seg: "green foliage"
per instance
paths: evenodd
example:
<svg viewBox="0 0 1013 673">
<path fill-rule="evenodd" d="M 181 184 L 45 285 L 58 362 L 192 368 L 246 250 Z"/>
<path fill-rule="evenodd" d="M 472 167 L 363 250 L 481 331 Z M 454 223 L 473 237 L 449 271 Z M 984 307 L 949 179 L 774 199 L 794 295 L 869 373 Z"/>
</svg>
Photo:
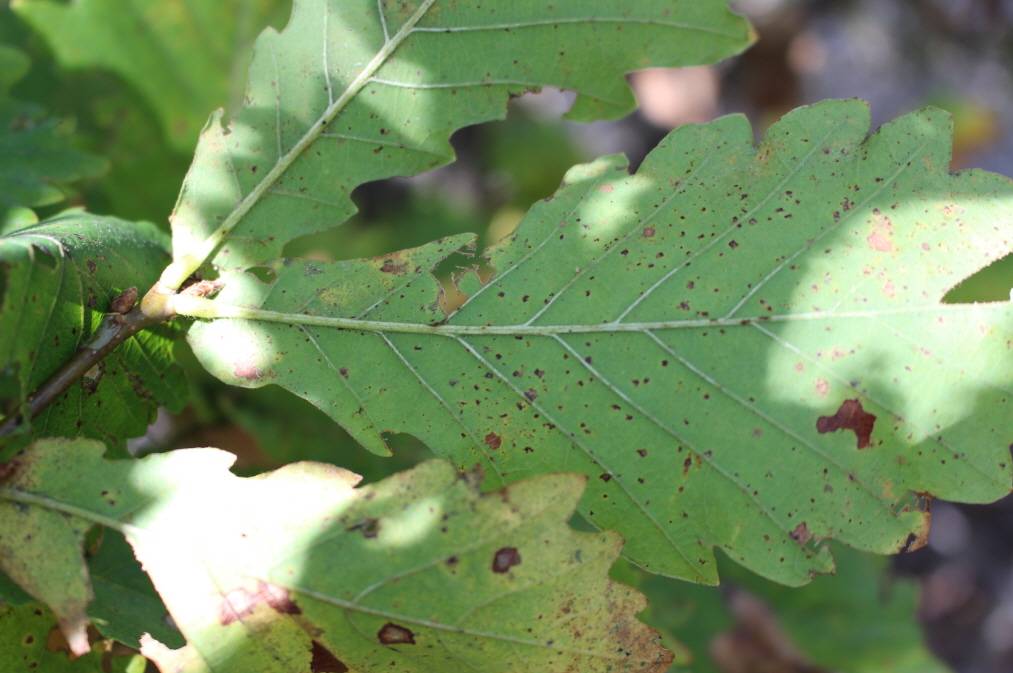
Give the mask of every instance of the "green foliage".
<svg viewBox="0 0 1013 673">
<path fill-rule="evenodd" d="M 355 489 L 356 475 L 330 466 L 301 462 L 249 480 L 230 475 L 231 455 L 210 449 L 170 452 L 135 461 L 107 461 L 99 443 L 79 440 L 39 442 L 11 463 L 0 497 L 0 567 L 33 595 L 52 605 L 75 652 L 87 651 L 85 606 L 91 591 L 80 547 L 93 523 L 123 532 L 189 644 L 175 651 L 147 636 L 141 649 L 165 671 L 245 671 L 309 673 L 313 657 L 331 651 L 355 671 L 570 671 L 577 660 L 582 671 L 665 671 L 670 660 L 652 632 L 633 617 L 645 606 L 639 594 L 607 580 L 607 570 L 619 553 L 620 539 L 613 533 L 577 533 L 566 526 L 584 483 L 576 476 L 548 476 L 519 483 L 499 493 L 480 496 L 474 478 L 460 475 L 444 462 L 430 462 L 374 485 Z"/>
<path fill-rule="evenodd" d="M 805 670 L 802 662 L 817 670 L 857 673 L 942 673 L 947 669 L 927 651 L 916 619 L 917 589 L 911 581 L 888 576 L 887 561 L 834 544 L 835 576 L 819 576 L 808 586 L 790 591 L 749 573 L 730 563 L 719 563 L 724 584 L 721 592 L 639 572 L 626 564 L 619 564 L 613 574 L 622 581 L 632 584 L 651 597 L 651 607 L 642 616 L 645 622 L 664 632 L 674 647 L 688 650 L 689 662 L 673 666 L 672 672 L 715 673 L 766 663 L 763 657 L 779 658 L 786 670 Z M 748 659 L 736 661 L 736 656 Z"/>
<path fill-rule="evenodd" d="M 613 575 L 650 593 L 651 603 L 642 620 L 660 629 L 673 652 L 688 651 L 697 672 L 751 670 L 741 658 L 758 655 L 765 670 L 846 670 L 854 673 L 939 670 L 919 641 L 910 584 L 884 585 L 884 563 L 830 542 L 884 554 L 917 548 L 926 541 L 932 497 L 984 503 L 1009 493 L 1010 303 L 1007 302 L 1011 181 L 985 172 L 950 173 L 951 121 L 935 108 L 907 115 L 869 135 L 869 110 L 859 101 L 831 101 L 789 112 L 756 145 L 753 128 L 740 115 L 674 130 L 632 175 L 624 157 L 610 156 L 571 169 L 555 194 L 533 206 L 511 235 L 476 258 L 478 209 L 450 204 L 432 188 L 405 205 L 381 205 L 383 225 L 335 230 L 356 213 L 351 193 L 375 180 L 414 175 L 451 162 L 450 136 L 463 127 L 504 117 L 509 97 L 553 85 L 576 93 L 571 120 L 615 119 L 632 109 L 625 75 L 636 68 L 711 63 L 748 47 L 753 35 L 723 0 L 296 0 L 288 26 L 280 27 L 286 0 L 14 0 L 17 17 L 0 7 L 0 32 L 34 54 L 26 20 L 53 52 L 54 70 L 22 81 L 28 62 L 18 50 L 0 46 L 0 659 L 32 670 L 139 673 L 153 664 L 164 673 L 683 671 L 658 635 L 635 617 L 648 606 L 636 591 L 607 579 L 621 548 L 632 564 L 620 563 Z M 561 129 L 521 122 L 486 142 L 486 152 L 468 158 L 515 173 L 509 188 L 482 183 L 500 209 L 485 237 L 493 242 L 580 151 L 549 141 Z M 159 207 L 211 109 L 172 215 L 172 258 L 157 226 L 69 211 L 39 224 L 33 209 L 62 202 L 70 184 L 104 167 L 74 146 L 102 150 L 115 164 L 105 187 L 84 192 L 91 207 L 164 215 Z M 174 358 L 198 372 L 191 380 L 189 419 L 197 433 L 159 437 L 155 409 L 183 409 L 186 387 Z M 231 472 L 234 457 L 214 448 L 171 451 L 125 460 L 126 439 L 137 454 L 192 444 L 218 444 L 200 426 L 222 423 L 244 474 L 282 464 L 273 472 L 243 478 Z M 67 125 L 13 99 L 9 90 L 82 118 L 87 132 L 74 140 Z M 619 531 L 577 533 L 566 524 L 576 510 L 595 528 Z M 29 423 L 15 423 L 56 388 L 53 402 Z M 84 361 L 65 390 L 52 377 Z M 99 352 L 112 335 L 129 336 L 110 356 Z M 184 328 L 201 370 L 182 345 L 172 343 Z M 450 460 L 422 462 L 428 451 Z"/>
<path fill-rule="evenodd" d="M 130 287 L 144 289 L 157 279 L 159 268 L 167 262 L 166 236 L 148 223 L 131 223 L 69 211 L 42 224 L 24 228 L 0 239 L 0 418 L 19 414 L 30 395 L 82 347 L 102 323 L 111 301 Z M 163 327 L 136 335 L 76 383 L 16 438 L 21 442 L 29 436 L 81 436 L 101 439 L 118 448 L 126 438 L 143 435 L 159 403 L 178 410 L 183 405 L 185 390 L 180 372 L 172 366 L 171 339 L 173 330 Z"/>
<path fill-rule="evenodd" d="M 206 260 L 221 268 L 246 268 L 279 256 L 286 241 L 345 222 L 355 211 L 349 194 L 359 184 L 397 175 L 413 175 L 449 162 L 453 157 L 448 138 L 458 128 L 503 116 L 508 97 L 549 84 L 574 90 L 580 94 L 569 116 L 581 120 L 618 116 L 632 109 L 634 101 L 622 76 L 629 70 L 656 65 L 685 65 L 713 61 L 741 50 L 750 42 L 745 21 L 729 12 L 724 2 L 672 3 L 668 0 L 649 0 L 632 6 L 615 0 L 567 0 L 550 4 L 527 1 L 494 6 L 473 0 L 447 3 L 360 0 L 338 4 L 317 0 L 297 3 L 284 32 L 266 31 L 257 41 L 243 108 L 226 125 L 221 114 L 214 115 L 203 133 L 172 220 L 174 264 L 163 280 L 174 289 Z"/>
<path fill-rule="evenodd" d="M 76 149 L 71 141 L 72 125 L 47 116 L 39 106 L 17 100 L 11 96 L 11 87 L 25 75 L 30 65 L 28 58 L 19 51 L 0 44 L 0 221 L 6 210 L 19 206 L 34 207 L 54 204 L 65 200 L 69 183 L 100 174 L 107 166 L 103 160 Z"/>
<path fill-rule="evenodd" d="M 831 568 L 828 537 L 871 552 L 892 553 L 922 545 L 929 522 L 921 500 L 927 495 L 980 503 L 1009 493 L 1012 470 L 1005 436 L 1011 307 L 1006 303 L 946 307 L 939 302 L 950 287 L 1004 253 L 1007 233 L 999 212 L 1013 195 L 1009 180 L 979 171 L 949 175 L 949 120 L 931 108 L 899 119 L 868 139 L 868 110 L 861 102 L 831 102 L 794 111 L 772 128 L 757 149 L 746 121 L 738 116 L 677 130 L 650 155 L 636 175 L 628 175 L 624 158 L 611 157 L 572 170 L 558 194 L 534 208 L 510 240 L 490 251 L 488 261 L 499 275 L 482 287 L 473 275 L 460 284 L 470 299 L 456 312 L 446 316 L 430 269 L 471 240 L 460 236 L 381 258 L 332 264 L 287 260 L 273 263 L 268 283 L 262 274 L 223 274 L 224 289 L 215 300 L 178 297 L 178 311 L 203 318 L 187 334 L 195 353 L 212 373 L 234 386 L 281 385 L 321 407 L 369 449 L 384 454 L 384 432 L 409 432 L 462 467 L 480 463 L 496 484 L 548 471 L 580 471 L 592 479 L 580 511 L 598 526 L 623 532 L 628 557 L 652 572 L 709 583 L 717 581 L 712 546 L 777 582 L 798 585 Z"/>
<path fill-rule="evenodd" d="M 167 2 L 163 0 L 89 0 L 67 3 L 44 0 L 18 0 L 14 6 L 16 13 L 45 37 L 62 66 L 73 69 L 100 68 L 116 73 L 141 93 L 158 116 L 166 134 L 178 149 L 190 152 L 209 111 L 238 99 L 241 92 L 235 89 L 249 60 L 249 46 L 257 32 L 269 21 L 280 24 L 289 4 L 280 0 L 219 0 L 215 2 Z"/>
</svg>

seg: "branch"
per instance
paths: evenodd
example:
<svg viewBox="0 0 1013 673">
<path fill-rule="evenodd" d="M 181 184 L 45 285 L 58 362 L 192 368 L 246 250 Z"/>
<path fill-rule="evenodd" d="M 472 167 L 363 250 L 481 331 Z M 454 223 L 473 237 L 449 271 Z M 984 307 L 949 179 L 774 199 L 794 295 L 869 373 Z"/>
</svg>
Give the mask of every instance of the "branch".
<svg viewBox="0 0 1013 673">
<path fill-rule="evenodd" d="M 166 317 L 145 315 L 139 308 L 134 308 L 137 296 L 137 288 L 131 288 L 111 301 L 110 310 L 92 337 L 69 361 L 34 392 L 27 401 L 27 410 L 12 416 L 0 426 L 0 437 L 11 435 L 26 421 L 34 418 L 57 399 L 74 383 L 106 357 L 122 343 L 139 332 L 163 321 Z"/>
</svg>

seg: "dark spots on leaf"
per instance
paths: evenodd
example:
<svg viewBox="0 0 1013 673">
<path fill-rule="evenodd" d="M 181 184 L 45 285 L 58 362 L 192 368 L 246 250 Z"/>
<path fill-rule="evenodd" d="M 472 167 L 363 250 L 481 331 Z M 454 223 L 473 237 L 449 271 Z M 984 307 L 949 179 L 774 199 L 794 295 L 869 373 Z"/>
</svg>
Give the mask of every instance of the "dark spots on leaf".
<svg viewBox="0 0 1013 673">
<path fill-rule="evenodd" d="M 521 557 L 517 548 L 511 547 L 505 547 L 496 551 L 493 557 L 492 566 L 492 572 L 499 574 L 507 573 L 513 567 L 521 564 Z"/>
<path fill-rule="evenodd" d="M 301 614 L 300 610 L 292 601 L 287 590 L 280 587 L 263 582 L 258 582 L 257 592 L 251 592 L 244 588 L 237 589 L 230 592 L 225 596 L 219 610 L 219 621 L 222 626 L 226 626 L 236 621 L 241 620 L 254 612 L 258 605 L 266 604 L 278 613 L 292 615 Z"/>
<path fill-rule="evenodd" d="M 816 428 L 819 433 L 823 434 L 840 430 L 850 430 L 855 433 L 857 440 L 857 448 L 861 449 L 868 448 L 871 444 L 871 436 L 876 418 L 876 416 L 865 411 L 860 401 L 856 399 L 850 399 L 843 402 L 834 416 L 821 416 L 817 421 Z"/>
<path fill-rule="evenodd" d="M 648 451 L 646 449 L 640 448 L 642 449 L 637 449 L 637 454 L 642 458 L 646 457 L 648 455 Z"/>
<path fill-rule="evenodd" d="M 343 367 L 339 369 L 339 373 L 343 378 L 347 379 L 349 375 L 348 369 L 344 367 Z"/>
<path fill-rule="evenodd" d="M 495 450 L 500 448 L 502 441 L 500 436 L 495 433 L 489 432 L 484 438 L 484 442 L 490 449 Z"/>
<path fill-rule="evenodd" d="M 602 473 L 599 477 L 602 481 L 607 483 L 607 482 L 611 481 L 612 477 L 612 475 L 608 473 Z"/>
<path fill-rule="evenodd" d="M 812 534 L 808 528 L 806 522 L 802 522 L 790 533 L 790 537 L 801 546 L 805 546 L 812 538 Z"/>
<path fill-rule="evenodd" d="M 369 539 L 377 538 L 380 528 L 380 521 L 375 518 L 367 518 L 345 529 L 349 532 L 361 532 L 364 538 Z"/>
<path fill-rule="evenodd" d="M 86 265 L 88 269 L 89 273 L 93 274 L 96 272 L 97 266 L 93 259 L 86 260 Z"/>
<path fill-rule="evenodd" d="M 529 389 L 523 394 L 529 401 L 533 402 L 538 398 L 537 392 L 533 389 Z"/>
<path fill-rule="evenodd" d="M 416 642 L 412 631 L 402 626 L 389 622 L 388 621 L 379 631 L 377 635 L 380 643 L 386 645 L 409 644 L 414 645 Z"/>
<path fill-rule="evenodd" d="M 318 641 L 313 641 L 312 646 L 312 657 L 310 669 L 312 673 L 345 673 L 350 669 L 335 657 L 334 654 Z"/>
</svg>

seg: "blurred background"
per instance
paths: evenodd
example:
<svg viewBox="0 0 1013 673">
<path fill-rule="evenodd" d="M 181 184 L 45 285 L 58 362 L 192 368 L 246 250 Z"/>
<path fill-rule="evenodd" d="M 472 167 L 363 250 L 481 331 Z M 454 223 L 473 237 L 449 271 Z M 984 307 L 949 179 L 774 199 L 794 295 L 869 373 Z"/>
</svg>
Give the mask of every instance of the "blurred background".
<svg viewBox="0 0 1013 673">
<path fill-rule="evenodd" d="M 760 41 L 742 57 L 713 67 L 646 71 L 630 76 L 641 108 L 624 121 L 579 125 L 559 120 L 571 100 L 567 93 L 549 90 L 513 101 L 508 120 L 460 131 L 453 139 L 459 161 L 427 175 L 362 186 L 355 195 L 361 213 L 341 229 L 295 241 L 287 253 L 321 259 L 373 256 L 463 231 L 481 232 L 484 245 L 508 236 L 532 203 L 553 193 L 568 167 L 606 153 L 626 152 L 635 166 L 670 129 L 737 111 L 748 115 L 758 134 L 789 109 L 821 99 L 857 97 L 870 101 L 874 126 L 929 103 L 951 111 L 955 124 L 954 169 L 979 167 L 1013 176 L 1013 0 L 738 0 L 735 7 L 754 21 Z M 627 567 L 617 569 L 618 577 L 640 585 L 656 603 L 648 618 L 687 646 L 683 664 L 692 670 L 749 673 L 808 671 L 922 671 L 951 669 L 965 673 L 1013 672 L 1013 498 L 984 508 L 935 503 L 929 547 L 886 563 L 842 550 L 840 575 L 798 595 L 727 568 L 731 581 L 718 591 L 646 579 Z M 207 112 L 238 101 L 250 43 L 263 26 L 283 27 L 291 0 L 188 0 L 192 4 L 221 2 L 237 8 L 227 28 L 209 35 L 175 34 L 171 19 L 140 12 L 126 28 L 146 35 L 143 39 L 114 39 L 84 13 L 61 23 L 40 9 L 71 12 L 75 3 L 56 0 L 18 0 L 16 11 L 0 0 L 0 41 L 31 56 L 32 70 L 12 88 L 15 97 L 41 105 L 73 127 L 80 147 L 110 160 L 108 173 L 80 186 L 70 201 L 94 212 L 165 225 Z M 299 459 L 337 462 L 374 480 L 430 455 L 409 437 L 394 437 L 395 459 L 371 458 L 320 413 L 278 389 L 248 391 L 224 387 L 205 375 L 180 345 L 196 401 L 181 415 L 164 414 L 131 449 L 138 454 L 187 446 L 216 445 L 239 454 L 241 470 L 255 472 Z M 129 65 L 163 40 L 185 45 L 188 38 L 219 67 L 199 69 L 166 62 L 164 82 L 141 81 Z M 1008 257 L 952 292 L 952 302 L 1008 299 L 1013 282 L 1013 258 Z M 181 0 L 124 0 L 124 4 L 170 8 Z M 928 648 L 947 666 L 941 666 L 922 652 L 923 635 Z"/>
</svg>

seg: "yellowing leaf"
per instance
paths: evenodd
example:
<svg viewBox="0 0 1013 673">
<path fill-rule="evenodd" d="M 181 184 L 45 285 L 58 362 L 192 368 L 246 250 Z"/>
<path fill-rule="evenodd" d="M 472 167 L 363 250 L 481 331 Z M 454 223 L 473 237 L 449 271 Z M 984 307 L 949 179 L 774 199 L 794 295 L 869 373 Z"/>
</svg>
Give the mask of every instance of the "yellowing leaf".
<svg viewBox="0 0 1013 673">
<path fill-rule="evenodd" d="M 584 486 L 577 476 L 547 476 L 519 483 L 501 492 L 480 497 L 474 475 L 460 475 L 446 462 L 431 462 L 374 485 L 355 489 L 356 476 L 334 467 L 301 462 L 249 480 L 230 474 L 231 455 L 210 448 L 178 451 L 134 461 L 107 461 L 101 444 L 80 440 L 39 442 L 4 468 L 0 491 L 0 568 L 30 593 L 53 606 L 73 643 L 80 645 L 90 591 L 80 546 L 87 529 L 95 523 L 123 531 L 189 644 L 183 650 L 170 650 L 148 637 L 142 650 L 166 672 L 309 673 L 314 658 L 331 657 L 354 671 L 463 672 L 477 670 L 508 673 L 526 669 L 549 672 L 665 671 L 671 656 L 659 647 L 656 634 L 634 620 L 644 605 L 641 595 L 607 580 L 608 569 L 620 551 L 617 535 L 577 533 L 565 525 Z"/>
</svg>

